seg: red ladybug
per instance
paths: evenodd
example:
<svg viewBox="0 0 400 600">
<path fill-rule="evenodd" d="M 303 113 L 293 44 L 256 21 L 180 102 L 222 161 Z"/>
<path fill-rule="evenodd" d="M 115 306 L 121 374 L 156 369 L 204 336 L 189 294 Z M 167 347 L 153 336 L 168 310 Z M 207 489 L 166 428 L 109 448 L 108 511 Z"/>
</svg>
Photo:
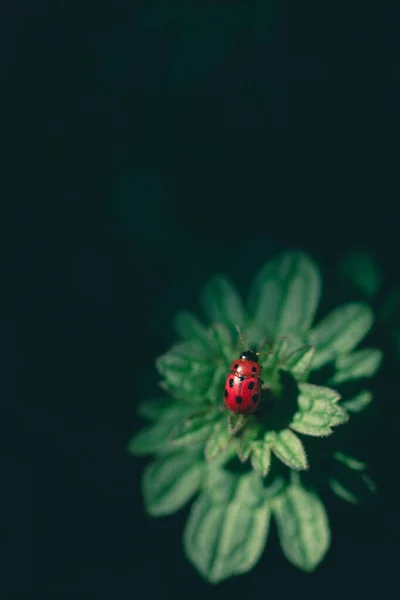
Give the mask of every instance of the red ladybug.
<svg viewBox="0 0 400 600">
<path fill-rule="evenodd" d="M 230 368 L 231 373 L 227 376 L 224 393 L 225 403 L 228 409 L 236 413 L 246 415 L 254 412 L 258 407 L 260 402 L 262 381 L 260 377 L 262 369 L 258 361 L 258 353 L 248 350 L 246 350 L 241 353 L 239 358 L 233 362 Z"/>
</svg>

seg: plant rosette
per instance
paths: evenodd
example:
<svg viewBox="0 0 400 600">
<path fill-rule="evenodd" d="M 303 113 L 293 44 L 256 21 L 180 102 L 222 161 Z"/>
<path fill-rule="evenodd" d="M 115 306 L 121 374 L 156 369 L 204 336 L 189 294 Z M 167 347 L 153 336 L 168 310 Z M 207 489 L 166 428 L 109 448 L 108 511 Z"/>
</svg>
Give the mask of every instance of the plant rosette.
<svg viewBox="0 0 400 600">
<path fill-rule="evenodd" d="M 174 323 L 180 341 L 156 361 L 164 396 L 146 400 L 138 406 L 138 412 L 147 422 L 146 427 L 135 434 L 128 444 L 129 452 L 137 456 L 153 455 L 153 461 L 143 470 L 142 489 L 146 511 L 152 516 L 168 516 L 193 500 L 183 535 L 185 555 L 208 582 L 215 583 L 248 571 L 257 563 L 266 546 L 271 519 L 275 519 L 283 555 L 297 568 L 311 572 L 318 566 L 328 551 L 331 537 L 328 515 L 318 491 L 322 472 L 333 494 L 354 505 L 375 488 L 364 463 L 348 454 L 344 435 L 331 436 L 337 431 L 345 431 L 352 416 L 368 409 L 373 397 L 364 384 L 379 368 L 383 356 L 379 349 L 358 346 L 371 329 L 375 318 L 367 303 L 351 303 L 340 306 L 314 324 L 321 293 L 321 279 L 318 269 L 310 257 L 300 251 L 281 255 L 265 264 L 253 279 L 246 304 L 227 277 L 215 276 L 200 293 L 205 322 L 188 312 L 177 313 Z M 273 353 L 260 356 L 263 384 L 261 401 L 256 413 L 247 416 L 231 412 L 224 406 L 224 387 L 229 368 L 242 349 L 237 333 L 237 326 L 243 331 L 252 349 L 268 338 L 267 348 Z"/>
</svg>

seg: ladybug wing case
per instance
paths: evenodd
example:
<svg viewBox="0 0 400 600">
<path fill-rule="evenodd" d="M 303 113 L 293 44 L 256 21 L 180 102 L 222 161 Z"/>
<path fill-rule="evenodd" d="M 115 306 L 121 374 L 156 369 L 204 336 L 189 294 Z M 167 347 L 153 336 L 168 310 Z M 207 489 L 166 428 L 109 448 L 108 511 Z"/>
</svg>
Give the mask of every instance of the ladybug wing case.
<svg viewBox="0 0 400 600">
<path fill-rule="evenodd" d="M 261 380 L 257 377 L 246 377 L 243 381 L 240 377 L 233 375 L 228 376 L 225 391 L 225 403 L 228 408 L 234 412 L 240 414 L 248 414 L 254 412 L 258 406 L 261 395 Z"/>
</svg>

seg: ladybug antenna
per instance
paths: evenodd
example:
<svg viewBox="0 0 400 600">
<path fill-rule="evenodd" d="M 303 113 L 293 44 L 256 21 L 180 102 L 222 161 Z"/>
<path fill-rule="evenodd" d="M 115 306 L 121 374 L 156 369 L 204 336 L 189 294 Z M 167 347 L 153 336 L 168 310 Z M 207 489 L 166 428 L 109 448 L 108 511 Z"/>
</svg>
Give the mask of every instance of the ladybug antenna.
<svg viewBox="0 0 400 600">
<path fill-rule="evenodd" d="M 263 339 L 259 345 L 259 348 L 261 348 L 264 344 L 265 343 L 272 347 L 272 345 L 271 341 L 267 338 Z M 268 351 L 270 352 L 256 352 L 257 356 L 262 355 L 269 354 L 273 354 L 274 352 L 272 351 Z"/>
<path fill-rule="evenodd" d="M 240 341 L 244 349 L 248 348 L 247 347 L 245 343 L 243 334 L 239 326 L 237 325 L 236 324 L 236 329 L 237 329 Z"/>
</svg>

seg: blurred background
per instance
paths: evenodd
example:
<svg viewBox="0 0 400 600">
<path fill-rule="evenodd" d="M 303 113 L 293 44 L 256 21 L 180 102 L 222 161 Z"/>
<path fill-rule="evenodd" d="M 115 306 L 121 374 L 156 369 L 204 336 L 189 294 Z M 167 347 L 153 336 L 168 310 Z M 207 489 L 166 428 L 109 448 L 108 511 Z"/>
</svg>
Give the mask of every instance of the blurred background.
<svg viewBox="0 0 400 600">
<path fill-rule="evenodd" d="M 246 594 L 291 596 L 295 594 L 368 597 L 396 583 L 400 524 L 396 497 L 398 458 L 398 366 L 386 333 L 378 331 L 372 343 L 381 345 L 389 356 L 375 384 L 382 406 L 369 445 L 371 472 L 382 493 L 380 499 L 358 509 L 334 499 L 326 500 L 334 531 L 331 553 L 313 576 L 300 573 L 286 563 L 279 550 L 274 530 L 263 558 L 252 573 L 212 588 L 202 581 L 182 555 L 181 534 L 187 510 L 165 519 L 149 519 L 143 510 L 138 483 L 145 461 L 128 457 L 125 444 L 140 422 L 133 412 L 138 399 L 158 391 L 154 361 L 175 339 L 170 320 L 177 309 L 195 309 L 200 287 L 217 271 L 229 275 L 243 293 L 256 269 L 280 249 L 302 249 L 312 254 L 324 271 L 326 302 L 336 293 L 337 260 L 348 250 L 367 250 L 380 262 L 384 275 L 383 300 L 399 281 L 398 91 L 400 74 L 396 16 L 366 3 L 290 3 L 273 0 L 153 0 L 129 2 L 23 1 L 6 7 L 2 52 L 6 125 L 5 201 L 13 218 L 3 237 L 6 266 L 3 284 L 8 305 L 1 323 L 7 353 L 5 379 L 12 387 L 6 403 L 19 435 L 6 437 L 7 515 L 6 543 L 10 567 L 5 574 L 10 587 L 4 598 L 92 599 L 241 597 Z M 356 299 L 357 293 L 349 291 L 343 300 Z"/>
</svg>

